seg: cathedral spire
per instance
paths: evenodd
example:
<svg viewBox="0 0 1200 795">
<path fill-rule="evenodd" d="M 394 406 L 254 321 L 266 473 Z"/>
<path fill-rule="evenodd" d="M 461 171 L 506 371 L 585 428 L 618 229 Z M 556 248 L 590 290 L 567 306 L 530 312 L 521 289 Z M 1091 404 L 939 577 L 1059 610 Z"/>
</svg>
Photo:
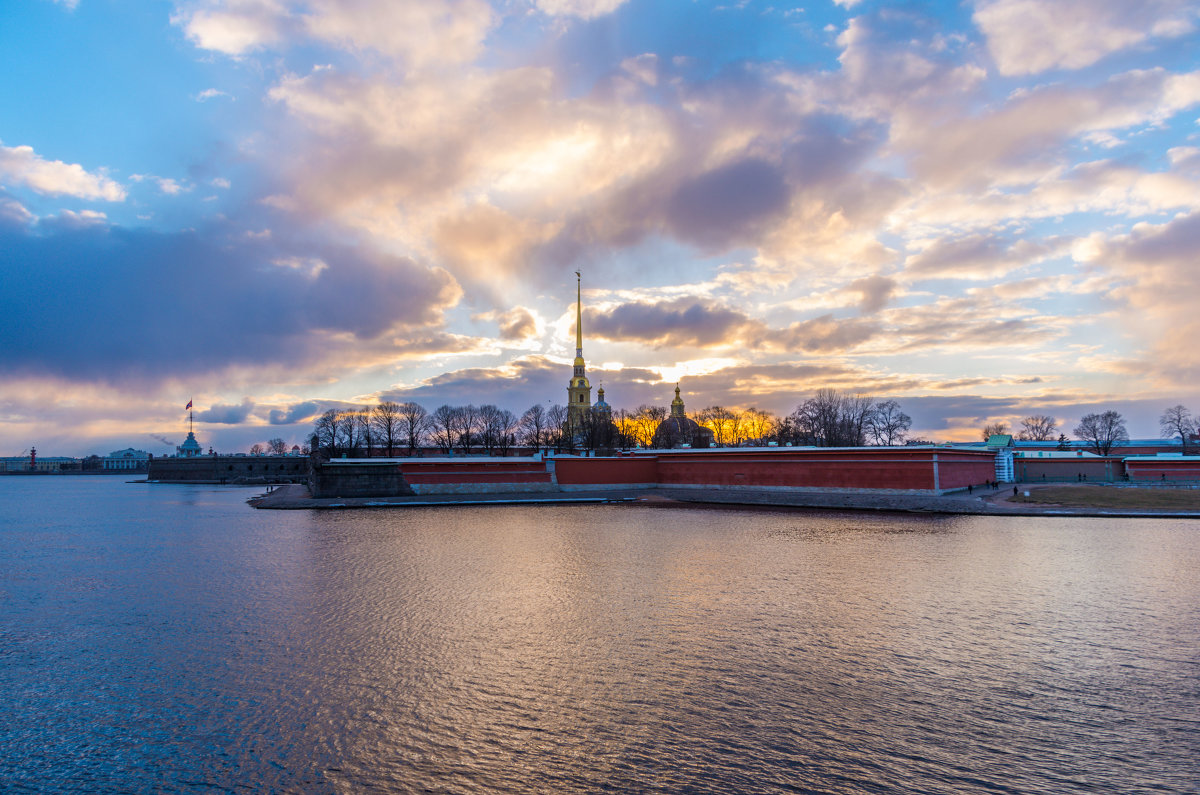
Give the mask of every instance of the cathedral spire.
<svg viewBox="0 0 1200 795">
<path fill-rule="evenodd" d="M 576 270 L 577 287 L 576 356 L 574 360 L 572 377 L 568 387 L 568 421 L 575 429 L 584 428 L 583 416 L 591 409 L 591 387 L 586 375 L 586 367 L 582 352 L 582 314 L 581 291 L 581 273 Z"/>
<path fill-rule="evenodd" d="M 577 283 L 577 357 L 582 357 L 582 324 L 581 301 L 581 274 L 576 270 Z"/>
</svg>

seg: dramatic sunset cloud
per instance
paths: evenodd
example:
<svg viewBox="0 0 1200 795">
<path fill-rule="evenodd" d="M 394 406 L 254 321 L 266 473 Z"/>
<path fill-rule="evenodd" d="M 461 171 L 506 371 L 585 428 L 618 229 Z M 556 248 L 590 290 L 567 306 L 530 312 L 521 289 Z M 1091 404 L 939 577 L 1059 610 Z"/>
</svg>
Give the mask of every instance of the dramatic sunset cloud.
<svg viewBox="0 0 1200 795">
<path fill-rule="evenodd" d="M 0 21 L 0 194 L 0 456 L 31 447 L 72 456 L 133 446 L 163 454 L 184 436 L 182 406 L 193 399 L 201 443 L 230 453 L 276 436 L 301 444 L 321 411 L 385 399 L 497 404 L 512 411 L 563 402 L 574 351 L 576 269 L 583 273 L 584 347 L 591 379 L 615 408 L 669 404 L 677 380 L 690 410 L 716 404 L 786 413 L 821 387 L 896 399 L 914 419 L 913 435 L 931 440 L 972 439 L 984 423 L 1049 413 L 1068 431 L 1087 411 L 1121 410 L 1134 436 L 1156 436 L 1160 410 L 1181 403 L 1200 413 L 1200 326 L 1194 313 L 1200 222 L 1200 11 L 1188 0 L 973 0 L 960 4 L 894 4 L 877 0 L 699 3 L 688 0 L 189 0 L 115 6 L 91 0 L 9 3 Z"/>
</svg>

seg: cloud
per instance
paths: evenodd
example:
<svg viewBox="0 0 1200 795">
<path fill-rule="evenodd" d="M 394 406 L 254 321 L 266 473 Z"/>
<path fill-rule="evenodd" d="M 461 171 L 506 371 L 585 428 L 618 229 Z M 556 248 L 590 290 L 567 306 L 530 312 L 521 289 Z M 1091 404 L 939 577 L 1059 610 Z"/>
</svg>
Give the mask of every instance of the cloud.
<svg viewBox="0 0 1200 795">
<path fill-rule="evenodd" d="M 1115 297 L 1128 302 L 1128 310 L 1122 313 L 1126 323 L 1146 345 L 1145 361 L 1163 385 L 1192 387 L 1200 377 L 1200 354 L 1194 342 L 1200 337 L 1200 323 L 1195 308 L 1195 298 L 1200 292 L 1200 276 L 1195 263 L 1195 252 L 1200 249 L 1200 211 L 1157 225 L 1145 223 L 1135 225 L 1129 234 L 1093 240 L 1086 261 L 1110 271 L 1125 283 L 1114 290 Z"/>
<path fill-rule="evenodd" d="M 240 404 L 233 405 L 217 404 L 196 414 L 196 419 L 201 422 L 232 425 L 244 423 L 255 408 L 255 403 L 247 398 Z"/>
<path fill-rule="evenodd" d="M 378 3 L 371 0 L 314 0 L 309 4 L 310 12 L 304 17 L 308 33 L 315 38 L 356 50 L 369 49 L 401 59 L 409 68 L 420 68 L 434 64 L 469 63 L 475 59 L 488 32 L 494 23 L 494 15 L 490 5 L 482 0 L 426 0 L 416 3 Z"/>
<path fill-rule="evenodd" d="M 344 368 L 357 362 L 398 356 L 393 337 L 422 337 L 442 323 L 442 313 L 459 299 L 459 286 L 443 271 L 366 248 L 243 238 L 220 227 L 170 234 L 95 226 L 78 229 L 53 228 L 38 234 L 0 228 L 0 281 L 23 289 L 0 292 L 0 338 L 7 340 L 0 371 L 141 383 L 242 367 L 295 366 L 313 370 L 337 362 Z M 273 260 L 300 252 L 318 255 L 329 267 L 316 274 L 272 265 Z M 58 318 L 96 317 L 85 335 L 49 333 Z M 120 318 L 134 317 L 142 333 L 133 334 Z"/>
<path fill-rule="evenodd" d="M 4 184 L 25 186 L 41 194 L 57 196 L 66 195 L 89 200 L 123 201 L 126 195 L 125 190 L 117 183 L 102 174 L 89 173 L 81 165 L 46 160 L 35 153 L 31 146 L 6 147 L 0 144 L 0 179 Z"/>
<path fill-rule="evenodd" d="M 1120 0 L 994 0 L 978 3 L 972 18 L 985 37 L 989 52 L 1002 74 L 1011 76 L 1036 74 L 1051 69 L 1077 69 L 1091 65 L 1108 55 L 1142 43 L 1152 38 L 1175 38 L 1193 31 L 1200 12 L 1187 0 L 1146 0 L 1133 4 Z"/>
<path fill-rule="evenodd" d="M 195 95 L 195 101 L 202 102 L 219 97 L 227 97 L 232 99 L 232 97 L 229 93 L 213 88 L 208 88 Z"/>
<path fill-rule="evenodd" d="M 812 352 L 829 353 L 843 351 L 854 348 L 870 340 L 880 332 L 881 326 L 878 322 L 859 319 L 837 319 L 831 313 L 809 320 L 795 323 L 783 330 L 763 333 L 761 340 L 773 348 L 788 351 L 802 350 Z"/>
<path fill-rule="evenodd" d="M 0 190 L 0 224 L 26 225 L 33 222 L 36 218 L 20 202 Z"/>
<path fill-rule="evenodd" d="M 725 247 L 733 240 L 750 241 L 770 221 L 779 217 L 787 207 L 789 192 L 779 169 L 758 158 L 746 158 L 716 168 L 683 181 L 669 198 L 666 210 L 666 219 L 672 232 L 680 237 L 706 246 Z"/>
<path fill-rule="evenodd" d="M 535 0 L 537 8 L 544 13 L 553 16 L 570 16 L 585 19 L 592 19 L 609 14 L 625 4 L 626 0 Z"/>
<path fill-rule="evenodd" d="M 739 69 L 698 84 L 664 73 L 658 81 L 668 98 L 652 102 L 645 80 L 629 80 L 627 68 L 589 94 L 569 95 L 548 69 L 524 67 L 505 70 L 428 74 L 402 81 L 330 70 L 283 78 L 269 93 L 290 115 L 296 135 L 280 177 L 291 189 L 271 201 L 304 216 L 327 217 L 418 251 L 433 250 L 467 285 L 519 278 L 537 281 L 603 251 L 629 249 L 661 236 L 713 254 L 758 244 L 775 259 L 799 260 L 813 268 L 830 266 L 874 271 L 892 255 L 872 232 L 904 193 L 899 179 L 856 171 L 880 143 L 879 129 L 792 107 L 788 86 L 762 70 Z"/>
<path fill-rule="evenodd" d="M 684 296 L 667 301 L 640 301 L 624 303 L 611 308 L 585 311 L 584 324 L 589 336 L 612 341 L 636 342 L 656 348 L 687 347 L 714 348 L 746 348 L 765 351 L 803 351 L 827 353 L 853 348 L 873 338 L 880 330 L 879 323 L 857 319 L 838 319 L 831 314 L 793 323 L 783 328 L 774 328 L 742 311 L 725 306 L 713 300 Z"/>
<path fill-rule="evenodd" d="M 433 242 L 442 261 L 457 273 L 467 274 L 473 282 L 506 282 L 514 271 L 518 271 L 527 263 L 531 248 L 537 243 L 546 239 L 552 231 L 528 218 L 516 217 L 490 204 L 475 203 L 457 212 L 448 212 L 437 220 L 433 233 Z"/>
<path fill-rule="evenodd" d="M 379 3 L 368 0 L 310 0 L 302 4 L 275 0 L 210 0 L 189 5 L 172 16 L 172 23 L 183 28 L 189 40 L 201 48 L 240 58 L 259 49 L 282 48 L 310 39 L 354 52 L 369 50 L 402 60 L 411 69 L 433 65 L 471 62 L 478 56 L 482 42 L 495 21 L 490 5 L 482 0 L 427 0 L 417 3 Z"/>
<path fill-rule="evenodd" d="M 893 279 L 879 274 L 855 280 L 847 286 L 846 291 L 852 293 L 858 293 L 861 297 L 859 304 L 860 310 L 865 313 L 874 313 L 885 307 L 895 293 L 898 288 L 898 283 Z"/>
<path fill-rule="evenodd" d="M 1034 349 L 1064 336 L 1067 326 L 1061 319 L 1012 305 L 990 300 L 985 296 L 962 297 L 941 297 L 928 304 L 885 310 L 880 316 L 880 321 L 885 324 L 886 334 L 876 337 L 877 351 L 892 354 L 961 350 L 969 353 L 991 348 Z"/>
<path fill-rule="evenodd" d="M 284 409 L 271 409 L 268 414 L 268 422 L 272 425 L 288 425 L 309 422 L 313 420 L 328 408 L 327 401 L 304 401 L 289 406 Z"/>
<path fill-rule="evenodd" d="M 174 196 L 186 192 L 190 192 L 194 186 L 183 184 L 173 178 L 167 178 L 144 174 L 134 174 L 130 176 L 130 180 L 137 183 L 146 182 L 150 182 L 154 184 L 162 194 Z"/>
<path fill-rule="evenodd" d="M 200 48 L 219 52 L 236 57 L 260 48 L 279 44 L 299 27 L 298 23 L 290 18 L 285 4 L 276 0 L 210 0 L 210 2 L 188 4 L 171 16 L 171 23 L 183 28 L 188 39 Z"/>
<path fill-rule="evenodd" d="M 43 230 L 64 230 L 86 228 L 105 224 L 107 220 L 106 213 L 90 210 L 75 211 L 69 210 L 63 210 L 55 215 L 45 217 L 39 220 L 39 228 Z"/>
<path fill-rule="evenodd" d="M 1097 86 L 1050 85 L 1019 92 L 1000 105 L 977 115 L 958 115 L 936 124 L 910 124 L 894 128 L 892 144 L 898 151 L 909 153 L 913 175 L 930 188 L 965 186 L 978 190 L 991 183 L 1004 187 L 1034 182 L 1059 172 L 1066 153 L 1059 147 L 1085 134 L 1159 123 L 1200 103 L 1200 72 L 1172 74 L 1160 68 L 1122 73 Z"/>
<path fill-rule="evenodd" d="M 625 303 L 607 310 L 593 310 L 585 312 L 584 324 L 589 337 L 611 340 L 633 340 L 654 346 L 717 346 L 734 344 L 751 321 L 745 314 L 710 301 L 688 297 L 683 297 L 670 301 Z"/>
<path fill-rule="evenodd" d="M 500 366 L 466 368 L 434 376 L 415 386 L 399 389 L 384 390 L 378 396 L 379 400 L 416 401 L 431 411 L 441 404 L 459 405 L 491 403 L 519 413 L 535 403 L 543 404 L 565 402 L 567 383 L 570 377 L 570 365 L 553 361 L 543 356 L 535 355 L 518 358 Z M 592 380 L 597 380 L 593 371 Z"/>
<path fill-rule="evenodd" d="M 516 307 L 498 317 L 498 322 L 501 339 L 518 341 L 531 338 L 538 333 L 538 324 L 534 315 L 526 307 Z"/>
<path fill-rule="evenodd" d="M 913 279 L 936 278 L 985 279 L 1000 277 L 1038 261 L 1053 249 L 1049 245 L 1025 240 L 1014 241 L 1006 237 L 990 234 L 975 234 L 960 238 L 939 238 L 917 253 L 909 256 L 905 261 L 906 275 Z"/>
</svg>

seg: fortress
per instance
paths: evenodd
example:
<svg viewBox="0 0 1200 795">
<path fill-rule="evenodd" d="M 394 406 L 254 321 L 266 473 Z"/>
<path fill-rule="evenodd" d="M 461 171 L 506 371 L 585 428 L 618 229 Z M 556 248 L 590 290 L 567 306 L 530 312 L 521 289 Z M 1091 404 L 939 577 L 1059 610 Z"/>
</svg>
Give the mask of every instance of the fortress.
<svg viewBox="0 0 1200 795">
<path fill-rule="evenodd" d="M 829 491 L 935 495 L 987 482 L 995 476 L 995 452 L 984 450 L 959 450 L 935 447 L 817 448 L 707 448 L 713 433 L 687 416 L 678 385 L 669 415 L 655 429 L 655 446 L 681 448 L 632 451 L 605 456 L 550 455 L 546 456 L 336 459 L 314 463 L 309 485 L 313 497 L 378 497 L 461 494 L 531 495 L 593 491 L 668 488 L 701 490 L 794 492 Z M 611 427 L 611 411 L 600 388 L 594 405 L 583 352 L 581 277 L 577 271 L 575 355 L 567 388 L 567 431 L 577 439 L 585 430 Z"/>
</svg>

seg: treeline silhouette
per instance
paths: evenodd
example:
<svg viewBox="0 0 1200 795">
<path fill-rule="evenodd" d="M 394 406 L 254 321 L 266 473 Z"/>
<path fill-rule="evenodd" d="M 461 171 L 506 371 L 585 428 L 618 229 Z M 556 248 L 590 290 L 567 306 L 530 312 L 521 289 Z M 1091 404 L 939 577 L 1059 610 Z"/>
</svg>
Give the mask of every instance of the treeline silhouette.
<svg viewBox="0 0 1200 795">
<path fill-rule="evenodd" d="M 608 412 L 587 412 L 572 426 L 564 404 L 534 405 L 520 415 L 494 405 L 442 405 L 431 412 L 418 403 L 385 401 L 372 406 L 326 411 L 315 421 L 310 446 L 313 453 L 326 457 L 412 456 L 429 449 L 452 453 L 507 456 L 516 452 L 550 451 L 565 452 L 663 447 L 702 446 L 811 445 L 829 447 L 904 444 L 912 421 L 895 400 L 885 400 L 821 389 L 785 417 L 755 408 L 736 409 L 715 405 L 687 414 L 704 431 L 690 438 L 654 433 L 670 414 L 664 406 L 642 405 L 633 410 L 619 409 Z"/>
</svg>

